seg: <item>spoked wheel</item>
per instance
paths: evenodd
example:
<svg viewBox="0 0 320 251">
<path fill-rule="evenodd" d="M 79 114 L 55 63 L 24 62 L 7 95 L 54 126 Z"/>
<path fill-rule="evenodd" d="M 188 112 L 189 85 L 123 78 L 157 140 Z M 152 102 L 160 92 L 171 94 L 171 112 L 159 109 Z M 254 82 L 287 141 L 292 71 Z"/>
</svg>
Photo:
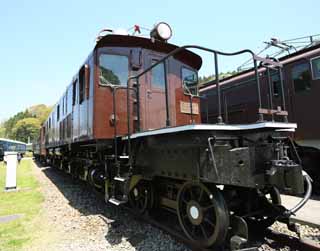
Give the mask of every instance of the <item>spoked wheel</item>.
<svg viewBox="0 0 320 251">
<path fill-rule="evenodd" d="M 153 200 L 154 202 L 153 195 L 153 190 L 152 186 L 149 182 L 145 181 L 141 181 L 130 191 L 129 196 L 129 203 L 132 208 L 139 214 L 143 214 L 144 213 L 149 209 L 153 207 Z"/>
<path fill-rule="evenodd" d="M 186 182 L 181 188 L 178 195 L 178 203 L 177 212 L 180 224 L 187 237 L 202 247 L 217 246 L 221 245 L 225 240 L 229 225 L 229 214 L 225 202 L 221 193 L 218 189 L 215 188 L 210 190 L 204 185 L 200 183 Z"/>
<path fill-rule="evenodd" d="M 246 220 L 248 224 L 249 230 L 255 231 L 257 229 L 261 229 L 263 230 L 267 228 L 273 224 L 276 220 L 276 208 L 275 210 L 273 206 L 281 206 L 281 199 L 280 194 L 277 188 L 273 187 L 269 189 L 264 191 L 260 191 L 260 194 L 256 195 L 258 196 L 255 202 L 255 203 L 257 207 L 257 212 L 261 212 L 258 215 L 251 216 L 246 219 Z M 266 212 L 262 212 L 263 210 Z M 280 210 L 279 213 L 281 212 Z"/>
</svg>

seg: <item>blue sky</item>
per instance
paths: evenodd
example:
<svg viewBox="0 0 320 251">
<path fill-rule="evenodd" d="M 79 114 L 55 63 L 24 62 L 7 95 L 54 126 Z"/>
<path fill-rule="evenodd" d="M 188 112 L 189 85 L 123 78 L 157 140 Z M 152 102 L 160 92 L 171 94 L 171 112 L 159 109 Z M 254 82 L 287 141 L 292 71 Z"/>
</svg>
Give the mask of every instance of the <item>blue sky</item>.
<svg viewBox="0 0 320 251">
<path fill-rule="evenodd" d="M 141 1 L 120 1 L 94 0 L 90 1 L 58 0 L 53 1 L 25 0 L 1 1 L 0 8 L 0 108 L 0 122 L 31 105 L 43 103 L 49 105 L 54 104 L 62 93 L 79 67 L 93 47 L 95 38 L 99 30 L 103 28 L 128 28 L 136 24 L 151 28 L 157 21 L 166 21 L 172 26 L 174 34 L 170 42 L 180 45 L 189 44 L 196 44 L 226 51 L 233 51 L 248 48 L 255 51 L 263 47 L 261 42 L 273 37 L 284 39 L 320 33 L 319 24 L 320 1 L 315 0 L 291 1 L 283 0 L 253 1 L 214 1 L 210 0 L 186 1 L 149 0 Z M 244 60 L 242 58 L 223 62 L 224 67 L 221 71 L 231 70 Z M 201 73 L 210 75 L 213 65 L 206 63 Z M 212 58 L 205 54 L 204 60 L 211 62 Z"/>
</svg>

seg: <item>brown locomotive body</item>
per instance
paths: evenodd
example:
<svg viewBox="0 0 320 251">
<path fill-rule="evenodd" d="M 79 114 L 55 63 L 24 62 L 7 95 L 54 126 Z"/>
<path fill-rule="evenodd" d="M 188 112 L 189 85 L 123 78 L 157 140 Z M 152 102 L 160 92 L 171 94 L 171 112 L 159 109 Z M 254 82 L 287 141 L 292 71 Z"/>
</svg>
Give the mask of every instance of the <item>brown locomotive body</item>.
<svg viewBox="0 0 320 251">
<path fill-rule="evenodd" d="M 155 61 L 161 59 L 164 55 L 178 47 L 164 43 L 153 43 L 148 39 L 130 36 L 109 35 L 101 39 L 70 84 L 58 103 L 54 106 L 53 110 L 42 128 L 42 153 L 46 153 L 44 149 L 76 143 L 100 140 L 114 140 L 113 89 L 100 85 L 101 67 L 101 60 L 107 56 L 112 57 L 113 63 L 118 67 L 117 72 L 122 79 L 121 86 L 126 86 L 128 77 L 136 72 L 149 66 Z M 169 100 L 170 122 L 171 126 L 177 126 L 190 124 L 189 99 L 184 93 L 180 75 L 185 70 L 193 71 L 195 75 L 202 64 L 201 58 L 189 51 L 185 51 L 180 54 L 179 61 L 173 57 L 166 64 L 167 79 L 169 88 Z M 141 96 L 140 103 L 141 124 L 142 130 L 148 130 L 166 127 L 164 73 L 164 65 L 160 65 L 153 71 L 147 74 L 140 82 L 141 87 L 140 92 Z M 117 107 L 116 116 L 118 135 L 125 135 L 127 131 L 127 120 L 126 89 L 117 91 L 116 98 Z M 193 100 L 195 108 L 193 120 L 200 123 L 199 104 L 199 98 Z M 134 104 L 138 102 L 135 97 L 135 93 L 131 92 L 130 96 L 132 116 L 137 116 Z M 131 122 L 134 133 L 136 130 L 135 125 L 136 117 Z"/>
<path fill-rule="evenodd" d="M 214 55 L 216 72 L 218 72 L 218 56 L 232 56 L 248 52 L 257 61 L 273 63 L 265 59 L 256 57 L 249 49 L 233 53 L 226 53 L 198 46 L 188 46 L 178 47 L 161 38 L 169 29 L 166 23 L 159 23 L 151 33 L 151 39 L 133 36 L 112 34 L 100 37 L 93 51 L 80 69 L 44 124 L 41 129 L 40 138 L 41 153 L 40 159 L 90 184 L 105 196 L 105 200 L 116 205 L 127 204 L 140 214 L 148 212 L 152 214 L 160 210 L 168 210 L 177 218 L 184 233 L 191 241 L 202 247 L 217 246 L 230 246 L 237 249 L 249 240 L 248 232 L 258 227 L 265 229 L 278 218 L 288 223 L 289 216 L 301 207 L 307 200 L 310 195 L 310 183 L 307 175 L 303 175 L 294 146 L 288 136 L 288 132 L 296 129 L 296 124 L 284 122 L 265 121 L 260 123 L 233 125 L 222 123 L 221 102 L 217 105 L 219 124 L 201 124 L 200 107 L 197 73 L 201 66 L 203 60 L 188 48 L 203 50 Z M 303 194 L 303 179 L 307 181 L 308 189 L 304 198 L 294 210 L 288 210 L 280 205 L 279 190 L 294 194 Z M 254 92 L 260 101 L 264 89 Z M 259 87 L 259 77 L 255 80 Z M 266 196 L 271 195 L 271 202 Z"/>
</svg>

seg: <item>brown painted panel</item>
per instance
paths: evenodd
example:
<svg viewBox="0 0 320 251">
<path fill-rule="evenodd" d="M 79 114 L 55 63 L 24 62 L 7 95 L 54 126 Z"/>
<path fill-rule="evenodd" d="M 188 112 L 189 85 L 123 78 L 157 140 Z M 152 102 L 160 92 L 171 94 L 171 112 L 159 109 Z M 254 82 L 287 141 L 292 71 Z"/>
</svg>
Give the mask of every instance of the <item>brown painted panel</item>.
<svg viewBox="0 0 320 251">
<path fill-rule="evenodd" d="M 286 74 L 288 85 L 290 89 L 289 104 L 290 102 L 291 108 L 292 118 L 298 125 L 295 136 L 297 140 L 316 139 L 320 139 L 320 132 L 319 128 L 320 122 L 320 118 L 317 113 L 317 110 L 320 106 L 320 101 L 319 97 L 320 89 L 320 80 L 311 80 L 311 86 L 310 90 L 299 92 L 295 92 L 292 76 L 292 68 L 296 65 L 305 63 L 309 63 L 310 58 L 304 58 L 304 59 L 289 65 L 286 68 Z M 310 69 L 309 69 L 311 74 L 311 67 Z"/>
<path fill-rule="evenodd" d="M 98 57 L 99 53 L 108 53 L 120 55 L 130 56 L 130 49 L 126 48 L 102 48 L 98 50 L 95 59 L 95 69 L 94 76 L 95 80 L 94 87 L 94 108 L 93 128 L 94 138 L 101 139 L 106 139 L 114 137 L 113 103 L 113 93 L 111 87 L 101 86 L 99 83 L 99 78 Z M 123 135 L 127 134 L 128 130 L 127 123 L 127 89 L 124 89 L 116 91 L 116 117 L 115 115 L 117 126 L 117 135 Z M 130 100 L 131 120 L 130 118 L 131 133 L 134 124 L 133 109 L 133 102 L 135 98 L 132 91 L 130 91 L 129 100 Z"/>
<path fill-rule="evenodd" d="M 176 126 L 187 125 L 187 124 L 196 123 L 200 123 L 201 121 L 200 113 L 198 114 L 192 113 L 194 114 L 184 112 L 181 108 L 181 101 L 190 105 L 190 96 L 185 94 L 184 95 L 184 91 L 182 87 L 175 89 L 175 93 L 176 99 L 175 98 L 176 104 L 175 102 L 176 120 Z M 192 99 L 193 107 L 198 106 L 200 110 L 200 102 L 199 98 L 195 97 Z M 190 109 L 191 111 L 191 106 Z"/>
</svg>

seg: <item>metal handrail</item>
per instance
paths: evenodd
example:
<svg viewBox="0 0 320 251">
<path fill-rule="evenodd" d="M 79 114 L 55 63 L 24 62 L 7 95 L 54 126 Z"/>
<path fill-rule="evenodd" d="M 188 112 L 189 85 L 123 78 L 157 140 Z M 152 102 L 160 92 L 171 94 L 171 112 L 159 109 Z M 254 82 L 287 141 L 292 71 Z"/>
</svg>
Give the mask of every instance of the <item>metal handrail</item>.
<svg viewBox="0 0 320 251">
<path fill-rule="evenodd" d="M 113 104 L 114 124 L 114 146 L 115 160 L 115 164 L 118 169 L 118 175 L 120 175 L 120 167 L 118 158 L 118 154 L 117 137 L 118 137 L 117 132 L 117 128 L 116 109 L 116 92 L 119 90 L 127 90 L 127 118 L 128 134 L 128 138 L 129 140 L 130 130 L 130 104 L 129 99 L 130 101 L 129 95 L 129 91 L 131 90 L 136 92 L 137 98 L 138 100 L 138 90 L 134 88 L 128 86 L 124 86 L 108 85 L 108 87 L 112 88 L 113 96 Z M 130 142 L 128 146 L 129 163 L 130 169 L 131 167 L 131 161 L 130 157 L 131 147 Z M 139 100 L 138 102 L 138 107 L 139 105 Z M 139 109 L 137 112 L 139 113 Z M 140 123 L 140 122 L 141 121 L 137 122 Z"/>
<path fill-rule="evenodd" d="M 114 105 L 115 127 L 115 133 L 114 137 L 115 143 L 115 154 L 117 160 L 117 138 L 116 113 L 116 105 L 115 94 L 118 89 L 127 89 L 127 124 L 128 134 L 127 132 L 128 148 L 129 164 L 131 168 L 132 161 L 131 156 L 131 139 L 130 137 L 131 133 L 130 118 L 131 120 L 130 107 L 130 97 L 129 99 L 130 90 L 136 91 L 137 99 L 137 104 L 138 128 L 140 132 L 140 90 L 139 78 L 154 68 L 158 65 L 164 62 L 169 58 L 173 56 L 186 49 L 197 49 L 209 52 L 214 54 L 215 72 L 217 90 L 218 102 L 218 123 L 223 123 L 221 108 L 221 97 L 219 81 L 218 62 L 218 55 L 227 56 L 234 56 L 246 53 L 249 53 L 252 57 L 254 64 L 255 75 L 255 79 L 257 84 L 257 91 L 258 97 L 259 109 L 262 108 L 260 83 L 258 73 L 257 64 L 257 60 L 265 63 L 272 64 L 279 66 L 280 64 L 276 62 L 263 58 L 261 58 L 256 55 L 249 49 L 242 50 L 235 52 L 229 53 L 211 49 L 205 47 L 194 45 L 186 45 L 175 49 L 162 58 L 139 73 L 133 76 L 130 76 L 127 80 L 127 87 L 121 87 L 117 86 L 112 90 L 114 90 L 113 101 Z M 170 127 L 170 120 L 168 100 L 168 87 L 167 74 L 165 76 L 165 84 L 166 106 L 166 125 Z M 193 122 L 192 100 L 193 95 L 191 94 L 190 100 L 191 118 Z M 131 80 L 136 80 L 136 89 L 129 86 Z M 263 121 L 263 114 L 259 112 L 259 121 Z M 165 68 L 165 73 L 166 73 L 166 66 Z"/>
<path fill-rule="evenodd" d="M 127 85 L 129 85 L 130 80 L 136 79 L 137 83 L 140 77 L 148 72 L 158 65 L 164 62 L 169 58 L 186 49 L 197 49 L 209 52 L 214 54 L 215 62 L 215 71 L 217 91 L 218 101 L 218 123 L 223 123 L 221 108 L 221 97 L 219 81 L 218 62 L 218 55 L 227 56 L 234 56 L 246 53 L 249 53 L 252 57 L 254 64 L 255 74 L 255 78 L 257 85 L 257 91 L 258 97 L 259 109 L 262 108 L 261 93 L 260 83 L 259 78 L 257 67 L 257 61 L 264 62 L 270 64 L 275 64 L 280 65 L 279 63 L 274 61 L 259 57 L 252 51 L 248 49 L 242 50 L 235 52 L 229 53 L 211 49 L 205 47 L 194 45 L 187 45 L 177 48 L 169 53 L 161 59 L 156 62 L 148 67 L 144 70 L 134 76 L 129 77 L 127 81 Z M 166 85 L 166 99 L 167 125 L 170 124 L 169 115 L 168 105 L 168 101 L 167 84 Z M 258 121 L 264 121 L 263 114 L 259 112 L 259 117 Z M 192 104 L 191 102 L 191 110 L 192 112 Z M 192 97 L 189 99 L 192 101 Z M 139 88 L 139 85 L 136 86 Z M 129 133 L 129 127 L 128 130 Z"/>
<path fill-rule="evenodd" d="M 273 107 L 273 100 L 272 102 L 273 89 L 271 80 L 270 69 L 274 69 L 278 70 L 279 76 L 280 85 L 281 89 L 281 96 L 282 108 L 285 112 L 286 111 L 286 107 L 284 89 L 284 84 L 282 72 L 282 66 L 280 65 L 276 65 L 274 68 L 274 65 L 267 63 L 269 64 L 261 64 L 262 67 L 266 68 L 267 74 L 268 84 L 269 90 L 270 108 L 272 111 Z M 280 64 L 280 62 L 277 58 L 271 57 L 269 57 L 268 60 L 272 60 L 276 62 L 278 64 Z M 284 118 L 284 122 L 288 122 L 288 118 L 285 114 Z M 272 120 L 274 120 L 273 113 L 272 115 Z"/>
</svg>

